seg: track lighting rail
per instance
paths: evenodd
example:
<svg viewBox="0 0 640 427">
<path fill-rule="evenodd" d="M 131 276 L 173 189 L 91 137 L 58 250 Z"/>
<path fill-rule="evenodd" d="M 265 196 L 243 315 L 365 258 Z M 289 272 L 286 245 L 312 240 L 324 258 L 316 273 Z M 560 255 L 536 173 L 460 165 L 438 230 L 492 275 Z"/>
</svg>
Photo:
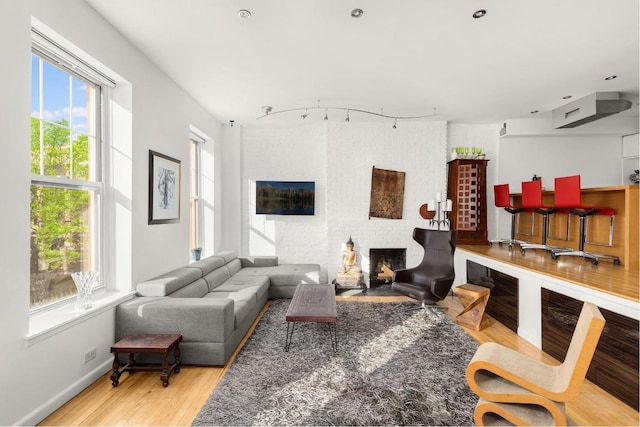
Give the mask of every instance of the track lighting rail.
<svg viewBox="0 0 640 427">
<path fill-rule="evenodd" d="M 318 106 L 294 108 L 282 110 L 273 111 L 272 107 L 268 106 L 261 107 L 265 114 L 256 118 L 258 120 L 278 114 L 297 112 L 303 112 L 300 117 L 305 120 L 308 115 L 310 110 L 325 110 L 324 120 L 328 120 L 328 111 L 346 111 L 346 116 L 345 121 L 349 121 L 351 112 L 361 113 L 388 119 L 394 120 L 394 123 L 400 120 L 411 120 L 422 119 L 437 116 L 436 109 L 435 107 L 432 114 L 416 116 L 395 116 L 382 113 L 382 109 L 380 113 L 361 109 L 345 107 L 327 107 L 318 105 Z"/>
</svg>

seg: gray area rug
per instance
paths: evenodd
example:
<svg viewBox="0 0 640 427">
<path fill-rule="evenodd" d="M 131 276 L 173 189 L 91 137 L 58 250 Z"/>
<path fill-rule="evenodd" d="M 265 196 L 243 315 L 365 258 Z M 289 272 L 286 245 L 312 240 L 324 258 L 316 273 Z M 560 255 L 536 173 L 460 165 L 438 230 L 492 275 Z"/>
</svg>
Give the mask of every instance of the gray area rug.
<svg viewBox="0 0 640 427">
<path fill-rule="evenodd" d="M 283 352 L 287 327 L 285 316 L 290 300 L 274 300 L 254 331 L 194 421 L 195 425 L 471 425 L 477 398 L 467 386 L 465 370 L 477 347 L 476 342 L 442 312 L 407 311 L 407 307 L 416 307 L 411 303 L 383 303 L 338 301 L 338 353 L 333 352 L 326 327 L 313 323 L 297 323 L 290 352 Z"/>
</svg>

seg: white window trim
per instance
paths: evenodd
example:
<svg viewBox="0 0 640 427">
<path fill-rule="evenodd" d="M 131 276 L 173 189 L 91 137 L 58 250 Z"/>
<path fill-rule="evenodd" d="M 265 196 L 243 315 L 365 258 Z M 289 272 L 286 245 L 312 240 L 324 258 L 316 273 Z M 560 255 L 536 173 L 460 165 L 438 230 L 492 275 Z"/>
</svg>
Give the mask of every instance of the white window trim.
<svg viewBox="0 0 640 427">
<path fill-rule="evenodd" d="M 36 343 L 58 334 L 69 328 L 82 323 L 106 311 L 114 308 L 121 303 L 133 298 L 137 293 L 134 291 L 107 291 L 103 289 L 95 294 L 92 299 L 92 308 L 85 310 L 75 310 L 75 298 L 73 302 L 64 304 L 55 304 L 50 308 L 38 311 L 30 316 L 29 327 L 29 331 L 24 340 L 26 348 Z"/>
<path fill-rule="evenodd" d="M 112 88 L 116 86 L 116 81 L 71 51 L 55 41 L 40 30 L 32 26 L 31 30 L 32 48 L 36 50 L 38 54 L 46 58 L 53 63 L 67 69 L 76 74 L 80 74 L 89 80 Z M 82 65 L 80 69 L 78 63 Z"/>
<path fill-rule="evenodd" d="M 206 139 L 191 130 L 189 138 L 191 144 L 195 144 L 195 165 L 190 165 L 190 168 L 195 169 L 195 186 L 196 188 L 194 193 L 191 189 L 190 200 L 197 200 L 196 221 L 197 232 L 196 234 L 197 246 L 201 247 L 204 240 L 204 210 L 202 192 L 202 147 L 206 141 Z"/>
</svg>

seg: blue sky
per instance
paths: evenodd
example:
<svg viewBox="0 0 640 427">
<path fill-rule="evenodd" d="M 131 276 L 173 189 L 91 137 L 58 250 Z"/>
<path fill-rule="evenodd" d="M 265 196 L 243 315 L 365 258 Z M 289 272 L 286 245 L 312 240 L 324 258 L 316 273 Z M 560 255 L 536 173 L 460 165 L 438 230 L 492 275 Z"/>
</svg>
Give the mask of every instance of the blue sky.
<svg viewBox="0 0 640 427">
<path fill-rule="evenodd" d="M 86 134 L 87 96 L 87 84 L 74 77 L 70 81 L 69 74 L 43 60 L 43 67 L 42 72 L 43 76 L 44 90 L 42 94 L 43 102 L 42 118 L 53 122 L 62 119 L 72 122 L 72 129 Z M 39 84 L 40 79 L 39 58 L 32 54 L 32 78 L 31 113 L 33 117 L 39 118 L 40 101 Z M 73 89 L 70 95 L 70 84 Z"/>
</svg>

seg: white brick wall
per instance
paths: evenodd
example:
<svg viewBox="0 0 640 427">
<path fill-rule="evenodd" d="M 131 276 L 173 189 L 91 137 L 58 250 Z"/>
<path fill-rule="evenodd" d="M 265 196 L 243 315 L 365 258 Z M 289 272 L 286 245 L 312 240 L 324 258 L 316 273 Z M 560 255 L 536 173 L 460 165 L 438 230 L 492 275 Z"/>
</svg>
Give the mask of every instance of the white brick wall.
<svg viewBox="0 0 640 427">
<path fill-rule="evenodd" d="M 245 127 L 243 132 L 242 149 L 242 187 L 244 195 L 242 203 L 242 253 L 246 255 L 278 255 L 280 263 L 318 263 L 325 266 L 326 242 L 326 129 L 324 125 L 302 125 L 298 127 Z M 315 216 L 295 216 L 255 215 L 255 182 L 259 180 L 302 181 L 315 181 Z"/>
<path fill-rule="evenodd" d="M 429 228 L 428 222 L 419 216 L 419 206 L 434 198 L 437 191 L 446 194 L 447 122 L 400 122 L 395 130 L 389 123 L 332 122 L 295 127 L 245 128 L 242 142 L 243 164 L 243 254 L 254 255 L 277 254 L 281 262 L 313 262 L 321 264 L 329 279 L 333 278 L 339 266 L 344 243 L 351 235 L 360 254 L 361 267 L 368 273 L 368 254 L 370 248 L 407 247 L 407 266 L 416 265 L 422 258 L 422 249 L 411 238 L 413 227 Z M 272 216 L 256 215 L 252 201 L 255 197 L 255 190 L 251 183 L 257 180 L 312 180 L 316 182 L 316 215 L 312 217 L 296 216 Z M 403 219 L 399 220 L 368 218 L 372 166 L 406 172 Z"/>
<path fill-rule="evenodd" d="M 340 255 L 346 241 L 351 235 L 360 254 L 361 266 L 368 282 L 369 248 L 407 248 L 407 266 L 416 265 L 422 258 L 422 248 L 411 238 L 414 227 L 429 228 L 428 222 L 419 216 L 419 207 L 435 196 L 436 192 L 446 193 L 446 122 L 401 122 L 395 130 L 388 123 L 338 123 L 329 125 L 327 135 L 327 215 L 328 221 L 327 252 L 329 278 L 340 265 Z M 405 172 L 405 185 L 403 215 L 401 220 L 374 218 L 368 219 L 371 185 L 372 166 Z"/>
</svg>

